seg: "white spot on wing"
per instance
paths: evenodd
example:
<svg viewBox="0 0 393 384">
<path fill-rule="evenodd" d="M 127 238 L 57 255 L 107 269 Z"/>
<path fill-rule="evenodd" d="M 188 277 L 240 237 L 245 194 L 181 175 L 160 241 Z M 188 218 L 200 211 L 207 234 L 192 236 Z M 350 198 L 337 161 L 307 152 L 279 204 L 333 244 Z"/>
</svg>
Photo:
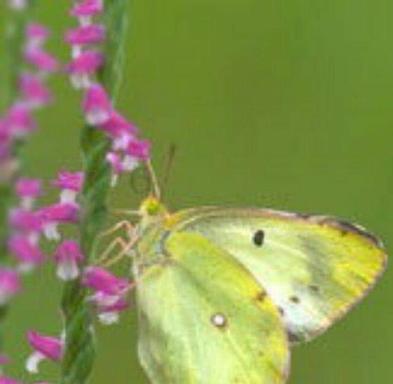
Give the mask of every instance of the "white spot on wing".
<svg viewBox="0 0 393 384">
<path fill-rule="evenodd" d="M 211 321 L 213 324 L 214 325 L 218 327 L 223 327 L 225 326 L 227 321 L 225 316 L 222 314 L 218 314 L 220 313 L 216 314 L 211 317 Z"/>
</svg>

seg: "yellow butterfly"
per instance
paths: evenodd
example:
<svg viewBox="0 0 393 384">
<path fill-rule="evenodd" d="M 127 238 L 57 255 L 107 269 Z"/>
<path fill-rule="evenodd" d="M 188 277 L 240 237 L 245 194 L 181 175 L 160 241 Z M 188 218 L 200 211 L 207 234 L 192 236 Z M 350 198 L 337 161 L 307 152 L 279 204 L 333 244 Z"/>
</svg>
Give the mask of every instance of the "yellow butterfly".
<svg viewBox="0 0 393 384">
<path fill-rule="evenodd" d="M 139 359 L 153 384 L 275 384 L 284 383 L 288 377 L 291 345 L 311 340 L 323 332 L 352 308 L 370 289 L 384 270 L 387 257 L 381 242 L 361 227 L 326 216 L 302 215 L 265 209 L 239 209 L 212 207 L 201 207 L 170 214 L 161 202 L 157 186 L 156 192 L 142 202 L 139 212 L 141 218 L 136 230 L 138 238 L 133 270 L 136 283 L 136 293 L 139 318 Z"/>
</svg>

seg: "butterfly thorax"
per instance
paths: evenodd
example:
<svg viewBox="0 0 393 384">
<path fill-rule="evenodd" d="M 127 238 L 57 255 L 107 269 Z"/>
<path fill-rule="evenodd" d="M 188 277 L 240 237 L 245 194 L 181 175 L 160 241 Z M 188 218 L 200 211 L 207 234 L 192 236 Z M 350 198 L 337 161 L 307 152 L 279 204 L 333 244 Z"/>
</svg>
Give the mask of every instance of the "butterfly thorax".
<svg viewBox="0 0 393 384">
<path fill-rule="evenodd" d="M 147 197 L 141 204 L 139 210 L 141 214 L 141 219 L 138 225 L 138 232 L 141 239 L 138 243 L 137 250 L 137 256 L 136 261 L 138 274 L 147 267 L 162 262 L 165 257 L 165 253 L 163 249 L 163 244 L 165 239 L 170 233 L 175 215 L 171 215 L 163 204 L 156 197 Z"/>
</svg>

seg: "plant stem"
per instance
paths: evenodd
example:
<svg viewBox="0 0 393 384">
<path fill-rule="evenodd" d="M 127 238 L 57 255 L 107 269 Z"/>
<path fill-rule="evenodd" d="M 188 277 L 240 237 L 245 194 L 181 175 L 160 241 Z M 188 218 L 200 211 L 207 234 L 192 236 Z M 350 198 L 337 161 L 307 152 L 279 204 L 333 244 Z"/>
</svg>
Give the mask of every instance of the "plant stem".
<svg viewBox="0 0 393 384">
<path fill-rule="evenodd" d="M 106 155 L 109 148 L 109 141 L 102 132 L 91 126 L 85 126 L 82 131 L 81 140 L 81 146 L 84 164 L 85 181 L 81 199 L 81 213 L 80 236 L 81 246 L 86 258 L 86 264 L 96 259 L 95 248 L 97 236 L 102 230 L 105 224 L 107 211 L 106 203 L 110 187 L 111 172 L 106 160 Z M 66 341 L 61 380 L 61 384 L 83 384 L 87 382 L 93 367 L 95 356 L 95 344 L 92 318 L 86 300 L 87 292 L 80 280 L 69 283 L 65 286 L 62 303 L 62 307 L 65 319 Z M 126 32 L 127 8 L 127 0 L 106 0 L 105 23 L 107 30 L 108 38 L 105 48 L 106 65 L 99 75 L 101 81 L 113 98 L 119 86 L 122 70 L 122 63 L 124 54 L 122 44 Z"/>
</svg>

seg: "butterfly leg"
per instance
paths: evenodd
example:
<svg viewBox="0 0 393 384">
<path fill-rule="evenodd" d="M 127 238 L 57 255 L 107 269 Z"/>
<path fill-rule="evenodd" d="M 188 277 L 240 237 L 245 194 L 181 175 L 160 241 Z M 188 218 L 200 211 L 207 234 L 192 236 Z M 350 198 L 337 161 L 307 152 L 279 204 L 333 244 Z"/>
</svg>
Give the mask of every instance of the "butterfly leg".
<svg viewBox="0 0 393 384">
<path fill-rule="evenodd" d="M 114 215 L 124 215 L 137 217 L 141 217 L 141 212 L 137 210 L 118 209 L 117 209 L 113 210 L 111 210 L 110 213 Z"/>
<path fill-rule="evenodd" d="M 122 229 L 124 229 L 126 233 L 129 238 L 132 238 L 133 234 L 135 228 L 133 224 L 126 220 L 122 220 L 114 225 L 114 226 L 103 232 L 99 235 L 99 238 L 103 238 L 111 235 Z"/>
<path fill-rule="evenodd" d="M 97 264 L 107 267 L 111 266 L 117 263 L 127 256 L 132 257 L 131 253 L 133 248 L 139 239 L 139 237 L 130 233 L 130 240 L 127 241 L 120 237 L 118 237 L 112 241 L 98 259 Z M 112 255 L 116 248 L 120 248 L 119 253 L 112 257 Z"/>
<path fill-rule="evenodd" d="M 128 256 L 132 258 L 133 257 L 132 252 L 134 247 L 139 239 L 139 237 L 137 236 L 133 236 L 135 237 L 128 242 L 127 242 L 120 238 L 115 239 L 113 243 L 117 240 L 119 241 L 117 243 L 113 245 L 113 247 L 106 256 L 107 261 L 102 264 L 106 267 L 109 267 L 121 261 L 124 257 Z M 120 253 L 113 257 L 108 259 L 109 254 L 110 255 L 117 245 L 120 245 L 121 249 Z"/>
<path fill-rule="evenodd" d="M 111 235 L 121 230 L 124 230 L 127 236 L 127 239 L 132 240 L 135 236 L 135 226 L 127 220 L 122 220 L 114 225 L 114 226 L 103 232 L 99 236 L 99 241 L 106 237 Z M 123 250 L 126 245 L 128 243 L 119 236 L 117 236 L 115 240 L 112 241 L 106 249 L 101 255 L 98 259 L 98 263 L 104 262 L 110 255 L 114 249 L 118 246 L 122 247 Z"/>
<path fill-rule="evenodd" d="M 98 258 L 97 260 L 97 264 L 105 264 L 105 263 L 110 257 L 114 250 L 118 247 L 123 250 L 127 246 L 127 242 L 122 238 L 118 237 L 112 241 Z"/>
</svg>

